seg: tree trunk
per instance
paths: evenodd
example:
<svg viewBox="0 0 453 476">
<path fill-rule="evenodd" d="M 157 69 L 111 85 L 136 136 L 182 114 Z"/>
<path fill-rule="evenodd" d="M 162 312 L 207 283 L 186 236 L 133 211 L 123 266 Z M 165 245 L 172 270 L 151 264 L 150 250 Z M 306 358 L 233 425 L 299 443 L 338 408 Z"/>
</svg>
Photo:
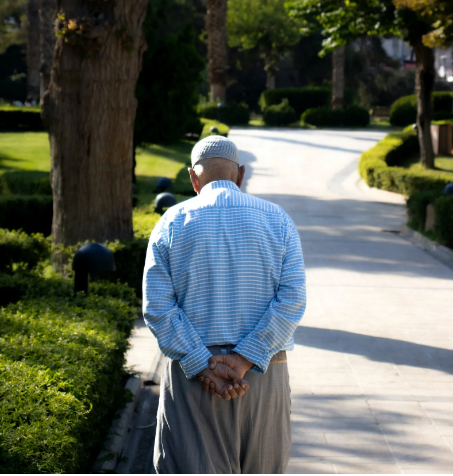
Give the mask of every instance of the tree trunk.
<svg viewBox="0 0 453 476">
<path fill-rule="evenodd" d="M 55 34 L 55 23 L 57 12 L 57 4 L 56 0 L 40 0 L 40 8 L 39 12 L 40 18 L 40 47 L 41 51 L 40 60 L 40 94 L 42 97 L 47 88 L 50 81 L 50 75 L 52 67 L 55 44 L 56 39 Z"/>
<path fill-rule="evenodd" d="M 133 136 L 133 131 L 136 109 L 135 88 L 141 66 L 143 53 L 146 46 L 142 26 L 146 13 L 148 0 L 109 0 L 101 2 L 86 0 L 59 0 L 57 7 L 66 20 L 59 20 L 57 28 L 64 36 L 57 39 L 50 84 L 41 101 L 43 120 L 49 132 L 52 162 L 51 177 L 53 196 L 53 211 L 52 240 L 54 244 L 71 245 L 87 240 L 101 241 L 132 238 L 132 183 L 131 179 Z"/>
<path fill-rule="evenodd" d="M 416 41 L 410 42 L 413 48 L 416 56 L 416 84 L 417 106 L 417 121 L 418 135 L 420 147 L 420 159 L 423 166 L 429 169 L 434 169 L 434 155 L 431 131 L 431 94 L 433 89 L 435 77 L 434 62 L 434 53 L 432 49 L 425 46 L 422 42 L 421 37 Z"/>
<path fill-rule="evenodd" d="M 345 71 L 345 46 L 343 45 L 334 50 L 332 56 L 332 62 L 333 66 L 332 75 L 332 109 L 339 109 L 344 107 Z"/>
<path fill-rule="evenodd" d="M 277 65 L 279 60 L 279 55 L 273 50 L 271 45 L 265 45 L 262 49 L 262 58 L 264 58 L 264 69 L 266 73 L 266 89 L 276 89 L 276 76 L 279 69 Z"/>
<path fill-rule="evenodd" d="M 228 57 L 227 34 L 226 24 L 227 12 L 227 0 L 206 0 L 207 11 L 205 25 L 208 38 L 207 50 L 208 66 L 208 79 L 210 86 L 211 97 L 213 101 L 225 102 L 226 96 L 227 73 L 228 67 Z"/>
<path fill-rule="evenodd" d="M 40 78 L 39 74 L 40 62 L 40 29 L 39 6 L 40 0 L 28 0 L 27 5 L 27 99 L 30 98 L 37 100 L 40 92 Z"/>
</svg>

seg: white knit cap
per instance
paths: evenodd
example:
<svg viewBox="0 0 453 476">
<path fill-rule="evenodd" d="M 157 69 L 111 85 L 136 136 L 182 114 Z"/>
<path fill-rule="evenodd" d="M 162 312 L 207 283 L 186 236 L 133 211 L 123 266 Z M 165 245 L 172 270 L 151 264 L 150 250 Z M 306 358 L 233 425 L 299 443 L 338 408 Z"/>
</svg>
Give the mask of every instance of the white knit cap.
<svg viewBox="0 0 453 476">
<path fill-rule="evenodd" d="M 192 150 L 191 159 L 192 167 L 200 160 L 211 158 L 223 158 L 234 162 L 240 165 L 239 151 L 234 143 L 225 137 L 218 135 L 212 135 L 203 139 L 196 144 Z"/>
</svg>

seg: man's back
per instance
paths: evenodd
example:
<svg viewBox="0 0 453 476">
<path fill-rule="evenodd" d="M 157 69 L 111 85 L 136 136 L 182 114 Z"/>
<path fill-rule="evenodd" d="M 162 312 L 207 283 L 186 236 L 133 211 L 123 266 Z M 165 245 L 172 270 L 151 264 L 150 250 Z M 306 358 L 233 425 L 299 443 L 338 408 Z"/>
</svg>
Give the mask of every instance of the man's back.
<svg viewBox="0 0 453 476">
<path fill-rule="evenodd" d="M 198 196 L 170 209 L 153 232 L 150 242 L 150 247 L 154 243 L 167 268 L 175 294 L 170 296 L 152 277 L 144 279 L 144 296 L 153 296 L 152 300 L 145 304 L 146 312 L 152 316 L 163 315 L 176 298 L 177 305 L 184 313 L 205 346 L 229 344 L 237 344 L 254 330 L 277 295 L 282 279 L 304 283 L 304 270 L 300 263 L 300 243 L 294 223 L 278 205 L 242 193 L 233 182 L 223 180 L 207 184 Z M 303 311 L 301 304 L 305 302 L 305 290 L 303 286 L 298 288 L 299 298 L 279 302 L 282 313 L 294 316 L 298 321 Z M 293 339 L 291 335 L 275 351 L 293 349 Z M 292 254 L 298 258 L 297 266 L 282 268 L 284 261 L 291 260 Z M 260 346 L 249 350 L 259 362 L 262 358 Z M 159 299 L 155 299 L 158 292 L 163 292 Z M 148 253 L 148 260 L 153 258 L 153 253 Z M 151 268 L 149 260 L 145 268 Z"/>
</svg>

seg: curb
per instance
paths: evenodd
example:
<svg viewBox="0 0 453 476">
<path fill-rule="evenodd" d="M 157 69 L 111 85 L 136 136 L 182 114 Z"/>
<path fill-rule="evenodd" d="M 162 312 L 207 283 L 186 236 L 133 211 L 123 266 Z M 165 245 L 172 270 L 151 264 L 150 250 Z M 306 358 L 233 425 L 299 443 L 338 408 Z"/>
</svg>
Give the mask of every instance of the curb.
<svg viewBox="0 0 453 476">
<path fill-rule="evenodd" d="M 130 425 L 133 417 L 134 411 L 137 406 L 139 400 L 141 387 L 141 379 L 134 377 L 130 377 L 127 382 L 126 388 L 130 390 L 132 394 L 132 401 L 128 403 L 125 407 L 117 411 L 102 449 L 97 458 L 93 468 L 93 473 L 105 473 L 114 471 L 118 463 L 126 443 L 128 435 L 130 431 Z"/>
<path fill-rule="evenodd" d="M 427 252 L 432 256 L 447 266 L 453 269 L 453 250 L 450 249 L 440 244 L 429 239 L 420 233 L 410 228 L 406 224 L 401 228 L 400 235 L 409 240 L 411 243 Z"/>
</svg>

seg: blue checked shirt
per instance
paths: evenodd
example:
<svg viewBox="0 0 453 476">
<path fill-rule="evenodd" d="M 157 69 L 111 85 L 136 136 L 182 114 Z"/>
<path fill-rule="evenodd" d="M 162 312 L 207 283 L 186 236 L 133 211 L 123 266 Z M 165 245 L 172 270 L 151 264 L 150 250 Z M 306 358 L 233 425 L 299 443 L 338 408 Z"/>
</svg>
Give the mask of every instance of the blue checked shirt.
<svg viewBox="0 0 453 476">
<path fill-rule="evenodd" d="M 198 196 L 170 208 L 160 220 L 152 232 L 148 246 L 143 283 L 143 309 L 145 321 L 157 339 L 161 350 L 166 356 L 179 361 L 187 377 L 191 378 L 208 366 L 208 359 L 211 355 L 206 346 L 234 344 L 234 350 L 254 364 L 251 370 L 261 374 L 265 372 L 273 355 L 281 350 L 293 350 L 293 334 L 306 308 L 305 271 L 300 240 L 297 230 L 291 219 L 279 206 L 243 193 L 232 181 L 215 181 L 204 186 Z"/>
</svg>

